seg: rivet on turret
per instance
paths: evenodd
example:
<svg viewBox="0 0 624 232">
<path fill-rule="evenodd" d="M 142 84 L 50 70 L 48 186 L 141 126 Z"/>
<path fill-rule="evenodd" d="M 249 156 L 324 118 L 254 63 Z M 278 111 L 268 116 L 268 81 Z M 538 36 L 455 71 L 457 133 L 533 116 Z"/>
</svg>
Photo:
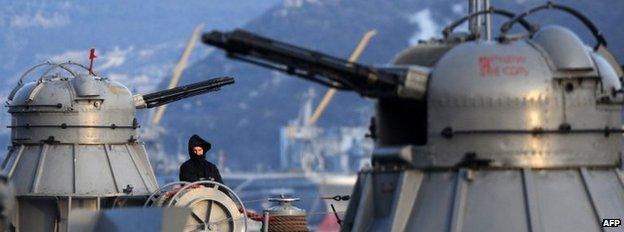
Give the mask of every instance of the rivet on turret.
<svg viewBox="0 0 624 232">
<path fill-rule="evenodd" d="M 441 135 L 445 138 L 449 139 L 453 137 L 453 129 L 450 127 L 446 127 L 441 131 Z"/>
<path fill-rule="evenodd" d="M 61 126 L 62 129 L 66 129 L 67 128 L 67 124 L 66 123 L 62 123 Z"/>
<path fill-rule="evenodd" d="M 468 169 L 465 173 L 465 179 L 468 181 L 473 181 L 474 179 L 474 171 L 470 169 Z"/>
<path fill-rule="evenodd" d="M 48 144 L 59 144 L 60 142 L 61 141 L 57 141 L 54 136 L 50 136 L 45 140 L 41 140 L 41 142 Z"/>
<path fill-rule="evenodd" d="M 134 188 L 133 186 L 128 184 L 123 190 L 124 193 L 129 194 L 133 192 L 133 188 Z"/>
<path fill-rule="evenodd" d="M 565 86 L 565 91 L 569 93 L 573 91 L 574 89 L 574 85 L 571 83 L 566 83 Z"/>
<path fill-rule="evenodd" d="M 480 158 L 478 157 L 476 152 L 470 151 L 465 153 L 463 158 L 462 159 L 457 165 L 457 167 L 486 167 L 491 166 L 491 165 L 494 161 L 493 159 L 485 158 Z"/>
<path fill-rule="evenodd" d="M 611 130 L 607 125 L 604 129 L 604 135 L 605 137 L 609 137 L 609 136 L 611 132 Z"/>
<path fill-rule="evenodd" d="M 571 130 L 571 125 L 568 123 L 563 123 L 561 124 L 560 124 L 558 128 L 560 132 L 565 133 L 569 133 Z"/>
<path fill-rule="evenodd" d="M 132 123 L 132 127 L 133 129 L 137 129 L 139 127 L 138 124 L 138 120 L 135 118 L 134 118 Z"/>
</svg>

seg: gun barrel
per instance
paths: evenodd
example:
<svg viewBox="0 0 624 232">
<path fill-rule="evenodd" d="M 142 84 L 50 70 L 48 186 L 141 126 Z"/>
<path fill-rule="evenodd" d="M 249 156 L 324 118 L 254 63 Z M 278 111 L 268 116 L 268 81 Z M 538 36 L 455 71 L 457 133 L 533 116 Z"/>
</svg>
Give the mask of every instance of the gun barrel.
<svg viewBox="0 0 624 232">
<path fill-rule="evenodd" d="M 366 96 L 377 97 L 389 95 L 396 96 L 397 89 L 404 81 L 404 76 L 399 75 L 395 72 L 390 72 L 367 65 L 352 62 L 325 54 L 267 38 L 239 29 L 229 32 L 212 31 L 203 35 L 201 39 L 204 43 L 218 47 L 226 51 L 229 57 L 241 60 L 301 77 L 311 81 L 342 90 L 352 90 Z"/>
<path fill-rule="evenodd" d="M 170 89 L 164 90 L 142 95 L 135 95 L 134 98 L 136 108 L 150 108 L 159 106 L 179 100 L 197 95 L 220 90 L 220 87 L 235 83 L 234 78 L 230 77 L 222 77 L 194 83 Z"/>
</svg>

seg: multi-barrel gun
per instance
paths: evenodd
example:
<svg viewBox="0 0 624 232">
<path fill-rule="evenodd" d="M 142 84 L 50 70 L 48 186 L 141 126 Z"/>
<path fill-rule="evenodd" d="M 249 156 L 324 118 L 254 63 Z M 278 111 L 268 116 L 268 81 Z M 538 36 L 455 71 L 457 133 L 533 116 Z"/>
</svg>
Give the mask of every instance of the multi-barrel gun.
<svg viewBox="0 0 624 232">
<path fill-rule="evenodd" d="M 234 78 L 230 77 L 221 77 L 199 82 L 177 87 L 175 88 L 159 91 L 143 95 L 134 95 L 135 106 L 138 108 L 151 108 L 167 104 L 178 100 L 205 93 L 214 91 L 218 91 L 220 87 L 234 83 Z"/>
<path fill-rule="evenodd" d="M 424 94 L 428 74 L 428 70 L 402 67 L 380 68 L 353 62 L 271 39 L 238 29 L 231 32 L 212 31 L 203 35 L 201 40 L 205 43 L 225 50 L 230 58 L 242 60 L 254 64 L 288 73 L 323 85 L 341 90 L 349 90 L 357 92 L 364 96 L 377 98 L 384 97 L 390 97 L 421 98 Z"/>
</svg>

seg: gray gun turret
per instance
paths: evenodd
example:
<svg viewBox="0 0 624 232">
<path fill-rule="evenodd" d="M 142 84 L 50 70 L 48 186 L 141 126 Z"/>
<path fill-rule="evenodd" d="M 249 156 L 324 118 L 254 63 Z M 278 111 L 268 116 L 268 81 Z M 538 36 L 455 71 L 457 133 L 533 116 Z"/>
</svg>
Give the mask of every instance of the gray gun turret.
<svg viewBox="0 0 624 232">
<path fill-rule="evenodd" d="M 392 63 L 401 67 L 430 67 L 415 79 L 409 79 L 409 72 L 391 73 L 365 65 L 357 64 L 241 31 L 227 33 L 213 32 L 204 35 L 204 42 L 226 50 L 229 56 L 296 75 L 333 87 L 356 91 L 361 94 L 377 98 L 377 110 L 371 131 L 378 136 L 372 158 L 373 168 L 360 173 L 345 217 L 341 227 L 342 231 L 608 231 L 602 220 L 624 218 L 624 180 L 622 148 L 622 105 L 624 101 L 621 66 L 607 48 L 605 38 L 587 17 L 572 8 L 551 3 L 536 7 L 518 15 L 490 7 L 487 0 L 469 0 L 469 15 L 449 25 L 443 32 L 444 38 L 422 42 L 400 53 Z M 556 25 L 539 28 L 523 19 L 541 10 L 559 10 L 573 16 L 586 26 L 597 43 L 588 46 L 572 30 Z M 490 17 L 494 14 L 510 18 L 502 27 L 498 37 L 492 37 Z M 457 33 L 452 30 L 465 21 L 470 22 L 468 33 Z M 507 32 L 516 24 L 524 26 L 524 33 L 511 35 Z M 400 86 L 407 86 L 412 95 L 400 96 Z"/>
<path fill-rule="evenodd" d="M 12 144 L 1 167 L 4 175 L 14 183 L 18 215 L 12 220 L 18 231 L 60 231 L 67 231 L 68 217 L 72 210 L 81 209 L 96 210 L 124 205 L 142 205 L 146 197 L 159 188 L 147 156 L 144 145 L 137 135 L 138 122 L 135 113 L 136 109 L 153 107 L 216 90 L 223 86 L 235 83 L 232 77 L 218 78 L 152 93 L 132 95 L 128 88 L 119 83 L 100 76 L 87 74 L 85 66 L 73 63 L 43 63 L 25 72 L 8 98 L 7 106 L 12 116 L 10 128 Z M 36 82 L 23 82 L 34 69 L 47 68 Z M 83 68 L 85 72 L 77 72 L 74 67 Z M 53 70 L 65 70 L 58 73 L 51 74 Z"/>
</svg>

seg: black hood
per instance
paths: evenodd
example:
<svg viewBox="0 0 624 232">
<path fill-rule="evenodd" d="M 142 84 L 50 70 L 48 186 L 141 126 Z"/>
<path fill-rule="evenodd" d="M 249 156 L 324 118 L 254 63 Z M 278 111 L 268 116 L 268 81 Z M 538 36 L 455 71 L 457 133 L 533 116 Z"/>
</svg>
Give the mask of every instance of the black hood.
<svg viewBox="0 0 624 232">
<path fill-rule="evenodd" d="M 204 155 L 200 156 L 201 157 L 205 159 L 207 153 L 211 148 L 211 144 L 203 139 L 199 136 L 195 134 L 190 137 L 188 144 L 188 153 L 190 158 L 197 158 L 199 157 L 195 155 L 193 151 L 193 147 L 198 146 L 202 147 L 204 151 Z"/>
</svg>

